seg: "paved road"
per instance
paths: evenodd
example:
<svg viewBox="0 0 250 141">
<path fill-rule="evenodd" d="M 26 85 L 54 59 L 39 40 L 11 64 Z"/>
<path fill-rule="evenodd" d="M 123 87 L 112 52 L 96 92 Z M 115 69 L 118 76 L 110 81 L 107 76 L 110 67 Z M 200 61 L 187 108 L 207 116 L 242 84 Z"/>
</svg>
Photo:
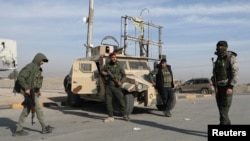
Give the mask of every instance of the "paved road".
<svg viewBox="0 0 250 141">
<path fill-rule="evenodd" d="M 158 111 L 154 107 L 148 108 L 141 108 L 143 107 L 136 108 L 131 116 L 131 121 L 129 122 L 124 121 L 119 117 L 112 123 L 103 123 L 102 119 L 106 117 L 105 105 L 102 103 L 92 102 L 86 103 L 82 108 L 73 108 L 66 106 L 54 106 L 44 107 L 44 111 L 47 123 L 55 127 L 56 128 L 53 133 L 44 135 L 40 134 L 41 128 L 37 120 L 35 125 L 31 125 L 31 121 L 30 116 L 26 119 L 25 128 L 31 134 L 23 137 L 13 137 L 11 136 L 15 128 L 16 122 L 21 111 L 21 109 L 0 109 L 0 141 L 78 141 L 144 141 L 207 141 L 207 124 L 218 124 L 218 112 L 214 97 L 207 97 L 209 98 L 185 99 L 179 99 L 173 111 L 172 110 L 173 117 L 169 118 L 163 116 L 162 112 Z M 235 95 L 233 101 L 230 113 L 232 124 L 250 124 L 249 118 L 250 116 L 250 95 Z M 137 131 L 132 129 L 137 126 L 142 129 Z"/>
<path fill-rule="evenodd" d="M 4 88 L 0 87 L 0 109 L 20 109 L 24 106 L 20 105 L 23 100 L 23 96 L 19 94 L 15 94 L 12 92 L 12 88 L 8 87 Z M 64 89 L 42 89 L 41 103 L 41 104 L 55 102 L 59 102 L 65 103 L 67 98 L 66 99 L 67 94 L 65 93 Z M 187 93 L 183 94 L 177 93 L 176 95 L 177 99 L 193 99 L 207 97 L 211 97 L 214 95 L 208 94 L 206 95 L 190 93 L 188 95 Z"/>
</svg>

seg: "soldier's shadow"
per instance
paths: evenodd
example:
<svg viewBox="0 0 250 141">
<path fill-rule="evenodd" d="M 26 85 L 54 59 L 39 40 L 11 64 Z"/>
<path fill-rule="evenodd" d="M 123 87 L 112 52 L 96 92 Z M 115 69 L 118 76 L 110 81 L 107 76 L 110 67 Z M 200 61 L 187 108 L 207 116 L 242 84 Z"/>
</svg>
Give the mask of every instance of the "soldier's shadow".
<svg viewBox="0 0 250 141">
<path fill-rule="evenodd" d="M 12 120 L 8 118 L 0 118 L 0 127 L 4 127 L 5 129 L 10 130 L 10 131 L 12 134 L 15 133 L 16 127 L 17 122 Z M 40 132 L 42 132 L 38 130 L 25 127 L 23 128 L 28 131 Z"/>
<path fill-rule="evenodd" d="M 133 120 L 135 119 L 131 120 L 131 122 L 141 125 L 150 126 L 150 127 L 159 128 L 164 130 L 168 130 L 173 131 L 184 134 L 195 135 L 193 136 L 207 137 L 207 132 L 200 131 L 194 130 L 190 130 L 176 127 L 172 126 L 164 125 L 153 121 L 139 120 Z"/>
<path fill-rule="evenodd" d="M 14 133 L 16 128 L 16 123 L 18 123 L 8 118 L 0 118 L 0 127 L 4 127 L 5 129 L 9 130 L 13 133 Z"/>
</svg>

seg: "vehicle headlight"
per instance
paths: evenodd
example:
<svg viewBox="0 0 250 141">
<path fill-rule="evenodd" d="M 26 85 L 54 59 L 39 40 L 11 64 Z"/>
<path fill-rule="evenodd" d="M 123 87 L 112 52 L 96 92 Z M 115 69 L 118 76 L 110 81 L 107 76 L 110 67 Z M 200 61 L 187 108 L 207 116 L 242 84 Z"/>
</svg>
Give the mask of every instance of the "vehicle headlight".
<svg viewBox="0 0 250 141">
<path fill-rule="evenodd" d="M 137 83 L 137 90 L 141 90 L 143 88 L 143 84 L 139 83 L 138 85 Z"/>
</svg>

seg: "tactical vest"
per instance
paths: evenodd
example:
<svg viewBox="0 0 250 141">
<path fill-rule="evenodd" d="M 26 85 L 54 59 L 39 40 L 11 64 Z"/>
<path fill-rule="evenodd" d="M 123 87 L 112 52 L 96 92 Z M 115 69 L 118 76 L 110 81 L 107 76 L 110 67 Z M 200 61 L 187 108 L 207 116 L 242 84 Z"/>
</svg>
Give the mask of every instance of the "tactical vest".
<svg viewBox="0 0 250 141">
<path fill-rule="evenodd" d="M 167 67 L 163 69 L 162 70 L 162 71 L 164 79 L 163 82 L 164 80 L 164 86 L 169 87 L 171 87 L 172 80 L 172 76 L 170 72 L 167 68 Z"/>
<path fill-rule="evenodd" d="M 220 57 L 216 60 L 215 65 L 215 69 L 216 81 L 220 81 L 227 80 L 229 76 L 227 75 L 231 74 L 229 72 L 230 68 L 229 57 L 227 57 L 227 55 L 223 57 Z"/>
</svg>

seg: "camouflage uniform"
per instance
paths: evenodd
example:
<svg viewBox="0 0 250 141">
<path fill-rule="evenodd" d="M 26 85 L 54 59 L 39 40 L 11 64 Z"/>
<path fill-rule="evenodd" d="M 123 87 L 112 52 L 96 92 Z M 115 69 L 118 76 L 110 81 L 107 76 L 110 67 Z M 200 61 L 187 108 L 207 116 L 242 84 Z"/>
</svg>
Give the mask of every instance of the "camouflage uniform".
<svg viewBox="0 0 250 141">
<path fill-rule="evenodd" d="M 212 78 L 216 91 L 216 98 L 217 106 L 219 111 L 220 119 L 220 125 L 229 125 L 232 123 L 231 122 L 228 115 L 230 107 L 231 107 L 233 93 L 229 94 L 227 94 L 228 89 L 233 90 L 233 88 L 237 82 L 238 78 L 238 72 L 239 70 L 236 55 L 237 57 L 237 54 L 231 51 L 227 51 L 227 42 L 225 41 L 219 41 L 217 44 L 217 52 L 214 53 L 218 56 L 215 62 L 213 70 L 213 74 L 214 74 Z M 219 46 L 222 46 L 220 51 Z"/>
<path fill-rule="evenodd" d="M 164 61 L 165 62 L 167 61 L 164 59 L 162 59 L 160 64 L 154 70 L 149 73 L 149 78 L 151 82 L 154 82 L 154 80 L 153 76 L 156 75 L 156 87 L 158 91 L 161 96 L 161 98 L 165 107 L 165 111 L 164 112 L 167 117 L 171 117 L 172 116 L 170 112 L 174 107 L 176 102 L 175 100 L 176 100 L 175 94 L 173 90 L 174 87 L 173 76 L 172 70 L 170 65 L 166 65 L 166 67 L 162 68 L 161 65 Z"/>
<path fill-rule="evenodd" d="M 28 96 L 29 95 L 24 92 L 29 89 L 30 90 L 32 89 L 34 93 L 35 110 L 38 121 L 39 119 L 40 124 L 42 127 L 42 133 L 46 133 L 51 132 L 51 127 L 46 125 L 44 121 L 44 117 L 42 108 L 39 102 L 39 99 L 40 89 L 42 86 L 43 80 L 42 73 L 42 69 L 40 66 L 42 61 L 44 62 L 48 62 L 48 61 L 47 57 L 43 54 L 41 53 L 37 53 L 31 63 L 27 64 L 20 72 L 18 75 L 16 83 L 13 91 L 16 92 L 20 93 L 25 96 L 24 97 L 25 101 L 28 97 Z M 24 100 L 24 102 L 22 103 L 24 107 L 19 118 L 17 125 L 16 132 L 12 135 L 14 136 L 18 136 L 27 135 L 28 133 L 23 130 L 23 125 L 25 121 L 26 118 L 29 114 L 28 106 L 26 105 Z"/>
<path fill-rule="evenodd" d="M 111 62 L 107 64 L 102 68 L 102 71 L 109 72 L 113 75 L 114 78 L 109 77 L 111 76 L 106 76 L 105 79 L 105 98 L 107 109 L 108 115 L 109 117 L 113 117 L 113 108 L 112 101 L 114 96 L 116 97 L 121 106 L 121 113 L 122 115 L 126 115 L 125 102 L 124 96 L 120 86 L 118 86 L 114 80 L 122 81 L 121 82 L 121 83 L 125 82 L 126 78 L 126 75 L 124 70 L 117 62 L 113 63 Z"/>
</svg>

